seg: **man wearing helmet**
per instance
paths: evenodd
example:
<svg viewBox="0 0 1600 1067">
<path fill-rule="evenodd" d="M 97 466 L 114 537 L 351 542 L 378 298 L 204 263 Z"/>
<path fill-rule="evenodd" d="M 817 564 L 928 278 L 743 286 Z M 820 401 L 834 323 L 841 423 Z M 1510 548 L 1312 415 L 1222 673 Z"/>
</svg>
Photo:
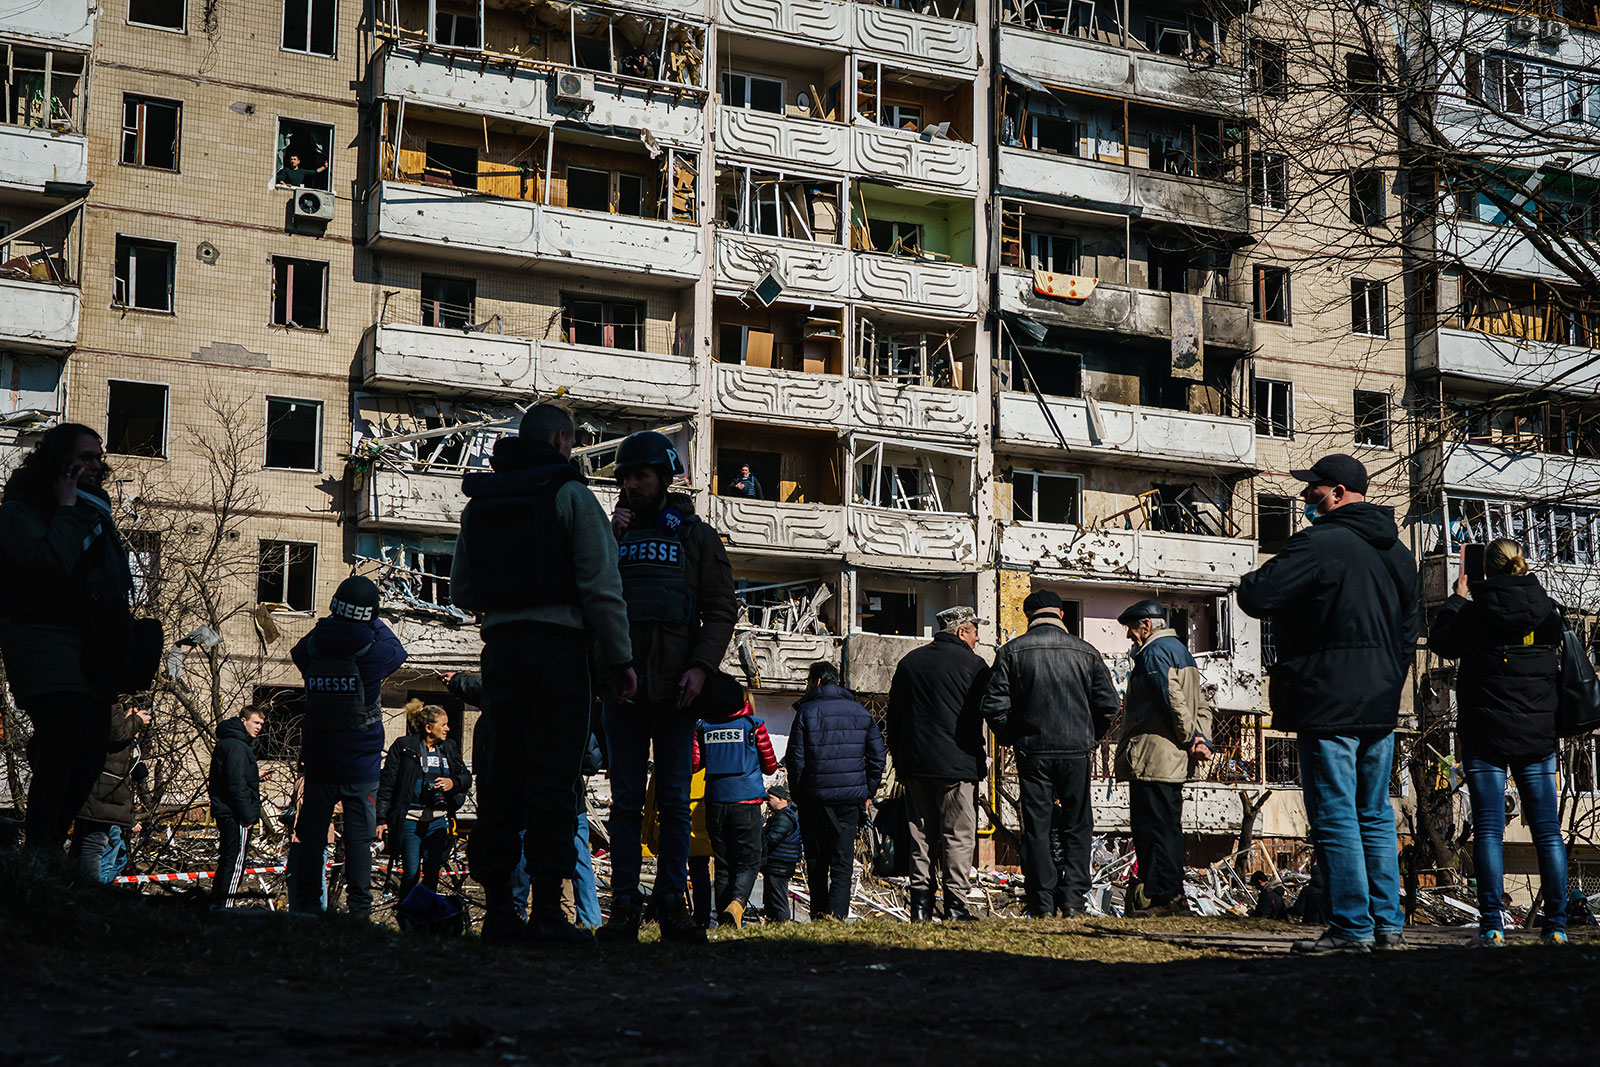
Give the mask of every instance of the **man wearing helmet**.
<svg viewBox="0 0 1600 1067">
<path fill-rule="evenodd" d="M 1131 830 L 1139 867 L 1139 881 L 1130 886 L 1126 907 L 1129 915 L 1175 914 L 1187 911 L 1183 892 L 1184 848 L 1182 830 L 1183 783 L 1188 779 L 1193 762 L 1210 760 L 1212 717 L 1193 656 L 1167 622 L 1167 609 L 1156 600 L 1142 600 L 1130 606 L 1118 617 L 1134 647 L 1114 765 L 1117 779 L 1128 783 Z"/>
<path fill-rule="evenodd" d="M 381 683 L 407 660 L 406 649 L 378 615 L 379 591 L 370 579 L 355 574 L 338 585 L 329 612 L 291 651 L 291 658 L 304 677 L 306 709 L 302 730 L 302 764 L 305 786 L 289 857 L 290 909 L 299 912 L 320 912 L 322 880 L 318 874 L 334 806 L 343 802 L 343 837 L 349 914 L 366 920 L 371 912 L 371 850 L 376 832 L 376 796 L 385 744 L 381 702 Z"/>
<path fill-rule="evenodd" d="M 614 899 L 610 920 L 600 929 L 603 940 L 636 940 L 641 911 L 639 880 L 643 810 L 652 755 L 660 836 L 655 892 L 663 939 L 694 944 L 706 939 L 684 905 L 690 832 L 689 793 L 696 714 L 689 710 L 700 694 L 708 673 L 717 670 L 732 638 L 737 609 L 731 567 L 717 531 L 694 516 L 691 496 L 669 492 L 673 477 L 684 470 L 676 449 L 665 435 L 648 431 L 632 435 L 620 445 L 614 470 L 621 494 L 612 518 L 639 686 L 633 701 L 606 700 L 603 713 L 612 788 L 610 825 Z"/>
</svg>

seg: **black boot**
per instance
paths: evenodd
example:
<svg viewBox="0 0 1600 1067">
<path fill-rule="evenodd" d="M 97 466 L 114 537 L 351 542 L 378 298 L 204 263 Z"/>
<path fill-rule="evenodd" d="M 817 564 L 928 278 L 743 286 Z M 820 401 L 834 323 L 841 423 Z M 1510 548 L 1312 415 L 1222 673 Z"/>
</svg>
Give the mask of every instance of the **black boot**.
<svg viewBox="0 0 1600 1067">
<path fill-rule="evenodd" d="M 529 942 L 543 945 L 581 947 L 593 945 L 593 936 L 588 929 L 575 926 L 566 919 L 562 909 L 563 880 L 550 878 L 537 878 L 532 880 L 530 888 L 530 913 L 525 936 Z"/>
<path fill-rule="evenodd" d="M 600 942 L 608 944 L 637 943 L 641 916 L 639 906 L 632 897 L 616 896 L 613 900 L 612 910 L 606 922 L 597 930 L 596 935 Z"/>
<path fill-rule="evenodd" d="M 910 901 L 909 907 L 910 915 L 910 921 L 914 923 L 932 920 L 933 902 L 933 891 L 929 889 L 911 889 L 909 893 Z"/>
<path fill-rule="evenodd" d="M 946 890 L 944 897 L 944 915 L 946 921 L 979 921 L 979 916 L 973 914 L 969 911 L 964 902 Z"/>
<path fill-rule="evenodd" d="M 704 945 L 708 940 L 705 929 L 695 922 L 681 894 L 671 894 L 666 897 L 657 897 L 658 917 L 662 941 L 681 944 Z"/>
<path fill-rule="evenodd" d="M 480 937 L 486 944 L 503 945 L 515 945 L 523 942 L 526 931 L 522 920 L 513 901 L 509 878 L 502 884 L 485 885 L 485 913 L 479 932 Z"/>
</svg>

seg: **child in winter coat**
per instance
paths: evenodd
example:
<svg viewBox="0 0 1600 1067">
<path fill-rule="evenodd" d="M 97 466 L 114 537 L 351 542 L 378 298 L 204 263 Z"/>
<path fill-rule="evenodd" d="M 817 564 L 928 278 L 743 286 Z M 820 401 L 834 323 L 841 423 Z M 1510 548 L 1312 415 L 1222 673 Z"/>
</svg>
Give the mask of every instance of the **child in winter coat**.
<svg viewBox="0 0 1600 1067">
<path fill-rule="evenodd" d="M 802 847 L 796 808 L 792 802 L 787 787 L 773 784 L 768 790 L 767 805 L 771 813 L 767 816 L 764 835 L 764 856 L 761 870 L 765 918 L 775 923 L 790 921 L 792 917 L 789 899 L 789 886 L 802 854 Z"/>
<path fill-rule="evenodd" d="M 739 928 L 761 866 L 763 828 L 762 813 L 767 794 L 763 775 L 776 773 L 778 765 L 764 722 L 756 718 L 739 682 L 721 672 L 709 678 L 694 708 L 701 715 L 694 738 L 693 768 L 706 771 L 707 826 L 715 864 L 714 890 L 720 924 Z"/>
</svg>

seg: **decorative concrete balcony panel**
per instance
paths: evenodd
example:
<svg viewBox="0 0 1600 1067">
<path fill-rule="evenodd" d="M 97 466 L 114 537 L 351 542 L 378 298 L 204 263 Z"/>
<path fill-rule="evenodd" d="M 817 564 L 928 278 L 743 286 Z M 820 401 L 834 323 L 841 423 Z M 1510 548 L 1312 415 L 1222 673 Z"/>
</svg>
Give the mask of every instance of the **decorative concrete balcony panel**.
<svg viewBox="0 0 1600 1067">
<path fill-rule="evenodd" d="M 1101 281 L 1085 300 L 1066 300 L 1039 294 L 1033 290 L 1033 271 L 1004 267 L 1000 272 L 1001 310 L 1027 315 L 1047 324 L 1076 330 L 1171 342 L 1172 299 L 1169 293 Z M 1206 298 L 1203 305 L 1203 325 L 1205 346 L 1238 351 L 1250 349 L 1253 337 L 1250 305 Z"/>
<path fill-rule="evenodd" d="M 461 493 L 461 475 L 405 473 L 378 468 L 368 472 L 358 494 L 357 519 L 360 526 L 379 528 L 389 527 L 431 532 L 455 533 L 467 498 Z"/>
<path fill-rule="evenodd" d="M 31 352 L 64 354 L 77 344 L 81 296 L 79 288 L 10 278 L 0 278 L 0 348 Z"/>
<path fill-rule="evenodd" d="M 1558 391 L 1592 394 L 1600 387 L 1600 353 L 1591 348 L 1496 336 L 1473 330 L 1441 327 L 1419 338 L 1416 348 L 1419 371 L 1494 383 L 1498 385 L 1532 390 L 1548 388 Z"/>
<path fill-rule="evenodd" d="M 1117 45 L 1087 40 L 1075 36 L 1006 25 L 1001 29 L 1000 58 L 1004 65 L 1050 85 L 1170 105 L 1185 109 L 1225 114 L 1241 111 L 1244 102 L 1239 68 L 1228 64 L 1201 66 L 1181 58 L 1124 49 Z"/>
<path fill-rule="evenodd" d="M 1026 196 L 1030 193 L 1074 198 L 1087 205 L 1139 207 L 1145 219 L 1229 232 L 1245 232 L 1248 228 L 1247 190 L 1241 185 L 1174 175 L 1148 169 L 1013 148 L 1001 148 L 998 185 L 1009 195 Z"/>
<path fill-rule="evenodd" d="M 935 308 L 945 314 L 976 314 L 979 306 L 978 287 L 979 275 L 976 267 L 909 257 L 857 252 L 854 256 L 854 287 L 857 298 L 866 302 L 894 304 Z"/>
<path fill-rule="evenodd" d="M 848 508 L 849 552 L 864 557 L 897 557 L 962 565 L 973 565 L 976 560 L 975 531 L 974 520 L 967 516 L 858 506 Z"/>
<path fill-rule="evenodd" d="M 759 680 L 759 688 L 804 689 L 811 663 L 825 661 L 839 666 L 841 639 L 832 635 L 794 634 L 741 628 L 737 630 L 722 663 L 722 669 L 736 678 L 744 679 L 745 675 L 739 652 L 741 646 L 746 647 L 754 661 Z"/>
<path fill-rule="evenodd" d="M 925 15 L 867 3 L 846 4 L 854 10 L 854 44 L 858 49 L 879 54 L 893 62 L 911 62 L 951 67 L 975 68 L 978 62 L 977 31 L 972 23 Z"/>
<path fill-rule="evenodd" d="M 971 194 L 977 192 L 979 159 L 976 146 L 944 138 L 932 137 L 925 138 L 915 132 L 863 124 L 852 125 L 853 169 L 862 174 L 893 179 L 922 186 Z"/>
<path fill-rule="evenodd" d="M 713 369 L 714 409 L 717 414 L 768 421 L 786 421 L 825 426 L 843 425 L 847 407 L 846 383 L 842 376 L 720 364 Z"/>
<path fill-rule="evenodd" d="M 3 24 L 6 33 L 44 43 L 73 45 L 87 50 L 93 43 L 94 20 L 104 6 L 87 0 L 45 0 L 45 2 L 25 2 L 8 4 L 3 12 Z"/>
<path fill-rule="evenodd" d="M 720 20 L 726 28 L 779 34 L 817 45 L 844 45 L 851 33 L 850 8 L 855 5 L 834 0 L 720 0 Z"/>
<path fill-rule="evenodd" d="M 845 538 L 845 509 L 836 505 L 792 503 L 720 496 L 710 498 L 709 521 L 727 540 L 730 547 L 835 556 L 842 552 Z"/>
<path fill-rule="evenodd" d="M 875 430 L 969 438 L 977 433 L 977 402 L 974 393 L 959 390 L 900 384 L 869 379 L 857 378 L 850 381 L 854 425 Z"/>
<path fill-rule="evenodd" d="M 1057 574 L 1103 581 L 1187 585 L 1199 588 L 1228 588 L 1256 567 L 1256 547 L 1253 542 L 1237 539 L 1206 537 L 1147 530 L 1093 529 L 1053 524 L 1010 522 L 1000 525 L 1000 558 L 1005 564 L 1029 568 L 1042 574 Z"/>
<path fill-rule="evenodd" d="M 1570 497 L 1574 491 L 1600 485 L 1600 459 L 1521 451 L 1488 445 L 1460 443 L 1447 445 L 1444 463 L 1444 485 L 1464 492 L 1529 499 L 1559 499 Z"/>
<path fill-rule="evenodd" d="M 1570 284 L 1571 274 L 1545 257 L 1511 225 L 1493 225 L 1462 218 L 1444 218 L 1437 224 L 1436 237 L 1437 247 L 1443 255 L 1457 261 L 1464 268 L 1491 274 L 1541 279 Z M 1568 251 L 1590 271 L 1600 271 L 1600 255 L 1595 254 L 1592 242 L 1574 240 L 1567 243 Z"/>
<path fill-rule="evenodd" d="M 530 394 L 536 390 L 534 375 L 538 342 L 533 339 L 421 326 L 393 324 L 371 327 L 362 341 L 363 375 L 367 385 L 426 389 L 437 392 L 518 395 Z"/>
<path fill-rule="evenodd" d="M 1245 420 L 1149 407 L 1103 403 L 1098 405 L 1107 432 L 1104 438 L 1094 435 L 1085 399 L 1046 397 L 1052 417 L 1070 449 L 1113 455 L 1140 456 L 1166 466 L 1178 461 L 1192 466 L 1253 468 L 1256 456 L 1254 423 Z M 1031 393 L 1006 392 L 999 394 L 999 438 L 1004 445 L 1061 449 L 1061 445 L 1037 400 Z"/>
<path fill-rule="evenodd" d="M 850 151 L 850 130 L 846 125 L 813 119 L 786 117 L 745 108 L 723 107 L 719 112 L 719 154 L 734 154 L 767 160 L 778 166 L 790 166 L 802 161 L 806 169 L 844 170 L 848 166 Z"/>
<path fill-rule="evenodd" d="M 767 237 L 740 232 L 722 231 L 716 237 L 717 279 L 718 286 L 745 288 L 755 285 L 772 265 L 776 267 L 783 280 L 786 297 L 817 297 L 840 300 L 849 296 L 851 271 L 850 253 L 842 246 Z"/>
<path fill-rule="evenodd" d="M 47 182 L 84 183 L 88 181 L 87 160 L 87 138 L 80 134 L 60 133 L 11 125 L 0 125 L 0 188 L 42 194 Z M 25 220 L 13 219 L 13 230 L 21 227 Z"/>
</svg>

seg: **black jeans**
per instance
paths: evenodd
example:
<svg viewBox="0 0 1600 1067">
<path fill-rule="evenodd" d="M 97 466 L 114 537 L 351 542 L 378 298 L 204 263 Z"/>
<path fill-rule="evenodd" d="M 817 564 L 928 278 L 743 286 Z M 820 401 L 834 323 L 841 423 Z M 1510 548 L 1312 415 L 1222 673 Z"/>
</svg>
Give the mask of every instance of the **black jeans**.
<svg viewBox="0 0 1600 1067">
<path fill-rule="evenodd" d="M 1185 853 L 1182 829 L 1182 783 L 1134 781 L 1128 782 L 1131 830 L 1139 869 L 1139 877 L 1150 903 L 1158 907 L 1182 896 Z"/>
<path fill-rule="evenodd" d="M 27 748 L 31 777 L 24 828 L 26 843 L 30 846 L 58 852 L 67 839 L 74 820 L 93 789 L 106 762 L 111 732 L 111 706 L 86 695 L 47 694 L 31 699 L 26 710 L 35 730 Z"/>
<path fill-rule="evenodd" d="M 715 863 L 714 890 L 716 904 L 719 914 L 727 909 L 734 899 L 748 905 L 760 868 L 762 856 L 763 803 L 707 803 L 707 828 Z"/>
<path fill-rule="evenodd" d="M 532 622 L 502 624 L 486 630 L 482 662 L 485 703 L 482 714 L 492 730 L 492 744 L 479 779 L 477 822 L 467 841 L 470 872 L 492 898 L 503 892 L 507 903 L 520 845 L 530 880 L 563 882 L 573 877 L 577 860 L 575 837 L 582 762 L 589 735 L 590 694 L 586 638 L 581 630 Z"/>
<path fill-rule="evenodd" d="M 215 906 L 226 907 L 236 906 L 235 896 L 239 890 L 246 861 L 250 827 L 241 825 L 234 817 L 218 814 L 216 818 L 219 838 L 219 858 L 212 884 L 212 901 Z"/>
<path fill-rule="evenodd" d="M 1069 914 L 1083 911 L 1090 882 L 1090 853 L 1093 825 L 1089 780 L 1089 755 L 1033 756 L 1017 754 L 1020 798 L 1022 862 L 1029 916 L 1038 918 L 1049 917 L 1059 909 Z M 1054 803 L 1059 799 L 1061 806 L 1060 838 L 1065 861 L 1058 873 L 1050 849 L 1050 832 Z"/>
<path fill-rule="evenodd" d="M 313 913 L 322 911 L 322 863 L 334 806 L 343 803 L 341 844 L 343 848 L 347 906 L 350 915 L 363 919 L 369 919 L 372 905 L 371 876 L 371 858 L 377 823 L 375 800 L 378 783 L 338 784 L 320 781 L 308 776 L 295 828 L 297 843 L 291 846 L 289 858 L 290 878 L 294 891 L 289 902 L 291 911 Z"/>
<path fill-rule="evenodd" d="M 828 804 L 812 800 L 799 805 L 799 823 L 806 862 L 808 891 L 810 895 L 809 914 L 813 920 L 829 915 L 840 920 L 847 918 L 852 890 L 855 846 L 862 810 L 860 802 Z"/>
<path fill-rule="evenodd" d="M 794 873 L 794 867 L 773 868 L 769 867 L 761 871 L 763 894 L 763 913 L 768 920 L 776 923 L 789 922 L 792 918 L 789 896 L 790 881 Z"/>
</svg>

